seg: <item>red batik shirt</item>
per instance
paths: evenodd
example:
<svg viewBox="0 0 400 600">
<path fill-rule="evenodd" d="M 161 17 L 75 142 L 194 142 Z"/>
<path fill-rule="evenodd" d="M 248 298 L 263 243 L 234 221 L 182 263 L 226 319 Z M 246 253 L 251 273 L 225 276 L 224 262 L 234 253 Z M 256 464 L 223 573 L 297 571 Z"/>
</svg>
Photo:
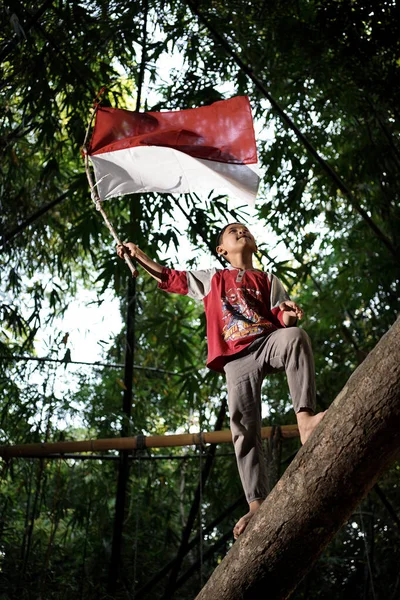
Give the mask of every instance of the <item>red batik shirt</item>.
<svg viewBox="0 0 400 600">
<path fill-rule="evenodd" d="M 159 288 L 169 292 L 187 295 L 194 299 L 203 301 L 206 315 L 208 350 L 207 367 L 221 372 L 228 358 L 245 349 L 258 337 L 268 335 L 277 329 L 285 327 L 283 320 L 283 313 L 279 308 L 280 303 L 290 299 L 279 279 L 272 274 L 256 270 L 241 270 L 231 267 L 224 269 L 215 268 L 196 271 L 179 271 L 164 267 Z"/>
</svg>

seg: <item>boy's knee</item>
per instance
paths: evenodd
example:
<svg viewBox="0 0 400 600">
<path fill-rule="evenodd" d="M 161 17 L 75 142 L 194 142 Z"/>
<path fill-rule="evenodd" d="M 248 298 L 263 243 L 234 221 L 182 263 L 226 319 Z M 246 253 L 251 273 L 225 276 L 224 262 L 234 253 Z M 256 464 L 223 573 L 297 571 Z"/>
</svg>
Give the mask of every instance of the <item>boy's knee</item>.
<svg viewBox="0 0 400 600">
<path fill-rule="evenodd" d="M 312 353 L 312 348 L 310 339 L 308 335 L 305 330 L 297 327 L 294 327 L 285 329 L 287 350 L 292 349 L 297 352 L 305 352 L 308 354 Z"/>
<path fill-rule="evenodd" d="M 311 344 L 310 343 L 310 339 L 307 333 L 304 329 L 296 327 L 292 329 L 294 329 L 296 330 L 297 338 L 303 343 Z"/>
<path fill-rule="evenodd" d="M 287 340 L 296 343 L 305 343 L 309 344 L 310 343 L 310 339 L 308 335 L 305 330 L 298 327 L 289 327 L 284 330 Z"/>
</svg>

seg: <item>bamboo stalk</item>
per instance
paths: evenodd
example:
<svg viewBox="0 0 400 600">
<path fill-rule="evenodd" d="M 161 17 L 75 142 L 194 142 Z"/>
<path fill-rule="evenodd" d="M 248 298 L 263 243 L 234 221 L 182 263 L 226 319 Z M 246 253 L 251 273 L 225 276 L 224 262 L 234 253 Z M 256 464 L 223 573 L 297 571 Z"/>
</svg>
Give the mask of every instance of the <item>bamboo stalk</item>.
<svg viewBox="0 0 400 600">
<path fill-rule="evenodd" d="M 155 448 L 209 444 L 215 444 L 233 442 L 230 429 L 220 431 L 186 434 L 139 436 L 132 437 L 76 441 L 68 441 L 49 443 L 36 443 L 0 446 L 0 456 L 6 460 L 12 457 L 45 457 L 52 454 L 59 454 L 81 452 L 93 452 L 109 450 L 133 450 L 139 448 Z M 283 425 L 281 429 L 283 438 L 293 438 L 299 436 L 297 425 Z M 263 439 L 271 437 L 272 427 L 262 427 L 261 432 Z"/>
</svg>

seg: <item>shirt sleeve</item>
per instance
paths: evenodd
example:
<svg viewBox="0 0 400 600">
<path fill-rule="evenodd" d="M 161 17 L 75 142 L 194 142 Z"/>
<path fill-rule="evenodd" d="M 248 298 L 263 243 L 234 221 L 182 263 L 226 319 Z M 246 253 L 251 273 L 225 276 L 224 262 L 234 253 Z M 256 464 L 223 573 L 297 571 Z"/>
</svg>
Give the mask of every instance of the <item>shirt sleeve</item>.
<svg viewBox="0 0 400 600">
<path fill-rule="evenodd" d="M 164 291 L 186 295 L 196 300 L 202 300 L 207 296 L 210 291 L 212 278 L 217 271 L 216 268 L 194 271 L 180 271 L 164 267 L 161 276 L 162 280 L 158 285 L 159 288 L 164 290 Z"/>
<path fill-rule="evenodd" d="M 270 291 L 270 302 L 271 310 L 274 315 L 278 320 L 283 327 L 287 327 L 286 326 L 283 320 L 283 311 L 279 310 L 279 305 L 283 302 L 290 299 L 290 298 L 283 285 L 281 281 L 275 276 L 271 274 L 271 278 L 270 282 L 271 286 Z"/>
<path fill-rule="evenodd" d="M 158 284 L 158 288 L 171 293 L 175 293 L 183 295 L 188 295 L 187 271 L 180 271 L 168 268 L 164 266 L 161 274 L 161 280 Z"/>
</svg>

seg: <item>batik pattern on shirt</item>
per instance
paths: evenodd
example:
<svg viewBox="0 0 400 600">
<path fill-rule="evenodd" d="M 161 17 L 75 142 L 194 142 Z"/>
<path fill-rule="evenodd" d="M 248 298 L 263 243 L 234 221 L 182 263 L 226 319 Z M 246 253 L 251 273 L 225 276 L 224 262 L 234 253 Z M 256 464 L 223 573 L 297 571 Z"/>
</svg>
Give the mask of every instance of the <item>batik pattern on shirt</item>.
<svg viewBox="0 0 400 600">
<path fill-rule="evenodd" d="M 207 367 L 221 372 L 227 360 L 250 345 L 254 339 L 262 335 L 267 335 L 279 328 L 285 327 L 283 320 L 283 313 L 279 308 L 280 302 L 290 299 L 279 279 L 272 274 L 256 270 L 241 270 L 229 267 L 225 269 L 211 269 L 195 271 L 180 271 L 167 268 L 163 269 L 161 281 L 158 286 L 168 292 L 183 294 L 199 301 L 203 301 L 206 315 L 208 351 Z"/>
</svg>

